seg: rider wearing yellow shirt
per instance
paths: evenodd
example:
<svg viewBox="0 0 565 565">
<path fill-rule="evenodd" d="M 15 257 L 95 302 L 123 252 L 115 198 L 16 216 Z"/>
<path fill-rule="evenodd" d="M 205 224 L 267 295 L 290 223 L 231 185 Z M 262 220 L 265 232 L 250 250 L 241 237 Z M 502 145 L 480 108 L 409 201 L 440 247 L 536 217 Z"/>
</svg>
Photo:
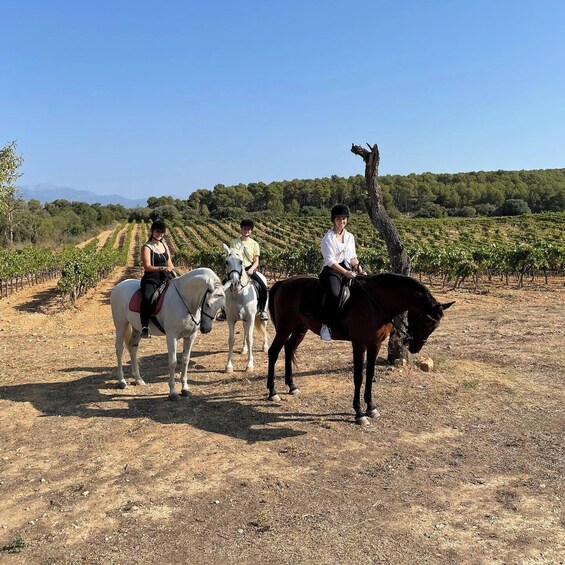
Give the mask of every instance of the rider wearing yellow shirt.
<svg viewBox="0 0 565 565">
<path fill-rule="evenodd" d="M 257 268 L 259 264 L 260 248 L 258 243 L 250 237 L 255 223 L 250 219 L 243 219 L 240 224 L 241 234 L 239 237 L 233 239 L 231 243 L 231 248 L 236 248 L 243 247 L 243 266 L 250 277 L 257 282 L 259 287 L 258 306 L 258 310 L 260 313 L 260 319 L 264 321 L 268 320 L 268 316 L 264 309 L 267 301 L 268 289 L 262 278 L 258 276 Z"/>
</svg>

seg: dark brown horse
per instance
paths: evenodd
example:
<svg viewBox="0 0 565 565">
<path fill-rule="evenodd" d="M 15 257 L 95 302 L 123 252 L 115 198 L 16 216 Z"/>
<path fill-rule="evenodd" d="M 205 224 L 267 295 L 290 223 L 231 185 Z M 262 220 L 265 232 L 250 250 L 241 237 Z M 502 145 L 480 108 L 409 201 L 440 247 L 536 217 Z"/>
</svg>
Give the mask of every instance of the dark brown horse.
<svg viewBox="0 0 565 565">
<path fill-rule="evenodd" d="M 353 350 L 354 376 L 355 389 L 353 403 L 357 424 L 368 424 L 367 417 L 374 417 L 379 414 L 372 401 L 372 385 L 379 348 L 390 332 L 393 319 L 407 310 L 408 326 L 400 330 L 405 344 L 411 353 L 419 352 L 432 332 L 437 328 L 444 312 L 453 302 L 442 304 L 435 299 L 424 285 L 409 277 L 387 273 L 370 276 L 358 276 L 351 286 L 351 295 L 343 309 L 338 327 L 332 329 L 332 339 L 351 341 Z M 276 335 L 269 350 L 268 379 L 269 400 L 280 401 L 275 389 L 275 364 L 284 345 L 285 351 L 285 381 L 291 395 L 299 392 L 293 381 L 292 364 L 296 350 L 309 329 L 319 335 L 321 323 L 313 312 L 319 312 L 322 291 L 317 278 L 310 276 L 296 276 L 274 284 L 270 292 L 269 309 L 276 331 Z M 361 409 L 360 394 L 362 384 L 365 352 L 367 353 L 366 374 L 364 398 L 367 408 L 364 414 Z"/>
</svg>

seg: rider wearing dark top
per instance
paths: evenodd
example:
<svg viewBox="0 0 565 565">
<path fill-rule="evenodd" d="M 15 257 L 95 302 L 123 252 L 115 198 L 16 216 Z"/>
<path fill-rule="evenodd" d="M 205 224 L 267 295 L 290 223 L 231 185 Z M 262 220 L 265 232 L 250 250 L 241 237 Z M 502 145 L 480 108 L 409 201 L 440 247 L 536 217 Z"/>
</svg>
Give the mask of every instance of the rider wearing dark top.
<svg viewBox="0 0 565 565">
<path fill-rule="evenodd" d="M 141 289 L 142 295 L 140 309 L 141 327 L 141 337 L 145 338 L 149 337 L 149 321 L 152 313 L 152 309 L 151 299 L 154 293 L 164 280 L 173 273 L 174 269 L 170 256 L 169 250 L 163 239 L 166 229 L 165 223 L 161 220 L 155 220 L 151 226 L 149 239 L 142 247 L 141 256 L 144 272 L 141 282 Z"/>
</svg>

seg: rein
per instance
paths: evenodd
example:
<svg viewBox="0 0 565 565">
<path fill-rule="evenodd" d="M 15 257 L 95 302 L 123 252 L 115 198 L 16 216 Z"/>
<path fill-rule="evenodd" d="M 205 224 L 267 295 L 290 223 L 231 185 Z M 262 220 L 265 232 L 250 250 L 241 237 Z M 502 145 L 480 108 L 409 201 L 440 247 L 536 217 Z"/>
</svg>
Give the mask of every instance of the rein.
<svg viewBox="0 0 565 565">
<path fill-rule="evenodd" d="M 234 273 L 238 274 L 239 278 L 238 287 L 240 287 L 240 289 L 244 289 L 249 283 L 251 278 L 248 274 L 248 280 L 246 284 L 244 286 L 241 282 L 241 281 L 243 277 L 243 266 L 240 270 L 234 269 L 230 270 L 227 274 L 227 279 L 231 281 L 231 274 Z"/>
<path fill-rule="evenodd" d="M 200 326 L 201 320 L 197 321 L 185 302 L 176 285 L 173 285 L 178 295 L 196 327 Z M 207 294 L 211 292 L 208 288 L 204 294 L 204 295 L 200 305 L 199 309 L 203 315 L 207 316 L 208 318 L 213 319 L 214 317 L 207 313 L 204 309 L 204 304 Z"/>
</svg>

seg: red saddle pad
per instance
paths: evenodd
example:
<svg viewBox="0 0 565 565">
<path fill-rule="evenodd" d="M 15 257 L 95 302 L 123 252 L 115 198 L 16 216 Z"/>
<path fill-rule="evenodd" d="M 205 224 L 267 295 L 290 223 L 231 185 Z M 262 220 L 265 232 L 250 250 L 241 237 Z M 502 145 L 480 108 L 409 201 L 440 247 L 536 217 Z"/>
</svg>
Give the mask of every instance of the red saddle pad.
<svg viewBox="0 0 565 565">
<path fill-rule="evenodd" d="M 129 310 L 135 312 L 140 313 L 141 298 L 142 296 L 141 289 L 138 289 L 132 296 L 129 303 Z M 160 311 L 168 286 L 163 292 L 159 298 L 154 308 L 152 315 L 157 315 Z"/>
</svg>

